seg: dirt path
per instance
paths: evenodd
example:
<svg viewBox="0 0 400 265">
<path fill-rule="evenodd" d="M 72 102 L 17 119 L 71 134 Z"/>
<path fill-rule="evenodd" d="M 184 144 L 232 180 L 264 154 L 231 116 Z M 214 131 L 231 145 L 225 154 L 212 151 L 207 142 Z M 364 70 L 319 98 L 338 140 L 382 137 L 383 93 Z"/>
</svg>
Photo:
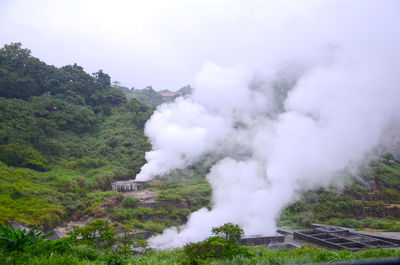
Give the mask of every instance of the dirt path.
<svg viewBox="0 0 400 265">
<path fill-rule="evenodd" d="M 139 199 L 143 202 L 150 202 L 155 201 L 155 197 L 159 194 L 158 193 L 154 191 L 144 190 L 140 190 L 142 191 L 127 192 L 123 194 L 126 196 L 130 196 L 135 197 Z"/>
</svg>

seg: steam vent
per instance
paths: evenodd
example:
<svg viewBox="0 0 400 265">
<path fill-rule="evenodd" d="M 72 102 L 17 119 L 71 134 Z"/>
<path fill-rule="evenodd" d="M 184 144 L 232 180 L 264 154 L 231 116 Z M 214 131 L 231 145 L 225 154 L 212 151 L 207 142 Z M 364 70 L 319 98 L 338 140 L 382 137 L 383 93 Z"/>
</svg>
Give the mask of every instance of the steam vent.
<svg viewBox="0 0 400 265">
<path fill-rule="evenodd" d="M 138 191 L 141 184 L 142 183 L 134 180 L 128 180 L 126 181 L 121 181 L 113 182 L 111 185 L 112 189 L 121 192 L 125 192 Z"/>
</svg>

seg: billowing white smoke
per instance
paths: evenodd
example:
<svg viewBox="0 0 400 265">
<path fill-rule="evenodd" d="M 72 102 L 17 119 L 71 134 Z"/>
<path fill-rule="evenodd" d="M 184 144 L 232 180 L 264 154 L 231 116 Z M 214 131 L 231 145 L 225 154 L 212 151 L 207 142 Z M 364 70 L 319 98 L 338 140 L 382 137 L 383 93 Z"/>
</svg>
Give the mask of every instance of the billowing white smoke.
<svg viewBox="0 0 400 265">
<path fill-rule="evenodd" d="M 162 175 L 167 173 L 172 169 L 183 168 L 197 161 L 205 152 L 213 150 L 216 144 L 226 136 L 229 126 L 225 120 L 220 117 L 210 114 L 205 107 L 197 103 L 190 99 L 178 99 L 172 104 L 165 104 L 159 107 L 146 125 L 145 132 L 150 139 L 154 150 L 150 152 L 146 153 L 147 164 L 142 167 L 140 174 L 136 175 L 138 180 L 148 180 L 157 175 Z"/>
<path fill-rule="evenodd" d="M 381 39 L 366 42 L 366 33 L 356 34 L 348 42 L 349 32 L 335 33 L 332 38 L 339 42 L 338 49 L 331 45 L 316 58 L 315 54 L 296 58 L 296 63 L 287 63 L 274 70 L 275 63 L 265 67 L 266 76 L 255 82 L 252 70 L 243 65 L 229 68 L 224 68 L 208 62 L 196 77 L 194 95 L 188 99 L 179 99 L 172 103 L 160 106 L 146 125 L 145 131 L 152 143 L 154 150 L 146 154 L 147 163 L 137 177 L 138 180 L 149 180 L 175 169 L 190 165 L 213 153 L 224 157 L 211 170 L 207 178 L 212 187 L 212 210 L 202 209 L 190 215 L 187 225 L 178 228 L 167 229 L 163 234 L 149 239 L 153 247 L 162 249 L 182 246 L 186 243 L 201 240 L 210 235 L 211 228 L 227 222 L 237 223 L 243 227 L 246 234 L 270 234 L 275 232 L 275 219 L 284 206 L 296 199 L 298 192 L 332 183 L 340 172 L 364 161 L 366 154 L 378 145 L 385 130 L 400 113 L 400 57 L 397 48 L 400 42 L 390 31 L 381 32 L 380 27 L 370 29 Z M 388 16 L 387 25 L 400 19 Z M 361 12 L 367 22 L 372 18 Z"/>
</svg>

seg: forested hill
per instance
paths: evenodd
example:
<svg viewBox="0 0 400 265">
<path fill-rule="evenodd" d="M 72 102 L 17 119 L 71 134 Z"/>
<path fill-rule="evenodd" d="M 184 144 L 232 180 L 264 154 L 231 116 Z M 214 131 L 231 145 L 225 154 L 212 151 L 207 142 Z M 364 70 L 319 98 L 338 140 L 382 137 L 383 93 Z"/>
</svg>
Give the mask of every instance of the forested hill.
<svg viewBox="0 0 400 265">
<path fill-rule="evenodd" d="M 47 64 L 34 57 L 17 42 L 0 48 L 0 222 L 15 219 L 24 223 L 43 223 L 49 226 L 54 226 L 77 212 L 87 209 L 96 200 L 85 193 L 109 189 L 112 180 L 132 178 L 136 175 L 145 161 L 144 155 L 151 147 L 143 132 L 144 125 L 154 109 L 134 98 L 128 100 L 122 89 L 110 86 L 110 76 L 101 70 L 91 75 L 85 72 L 82 67 L 75 64 L 58 68 Z"/>
<path fill-rule="evenodd" d="M 20 43 L 5 45 L 0 51 L 0 143 L 2 147 L 2 161 L 16 166 L 24 162 L 5 157 L 5 150 L 22 149 L 28 149 L 34 154 L 41 155 L 52 163 L 56 163 L 64 160 L 73 161 L 77 159 L 98 159 L 117 164 L 132 174 L 136 174 L 144 160 L 143 154 L 150 147 L 143 134 L 143 127 L 152 112 L 151 108 L 134 99 L 128 101 L 124 92 L 120 89 L 111 87 L 110 76 L 100 70 L 92 75 L 85 72 L 82 67 L 75 64 L 57 68 L 49 65 L 30 55 L 30 50 L 22 48 Z M 137 153 L 130 153 L 133 149 Z M 131 158 L 138 162 L 133 163 Z M 129 153 L 129 158 L 125 157 Z"/>
</svg>

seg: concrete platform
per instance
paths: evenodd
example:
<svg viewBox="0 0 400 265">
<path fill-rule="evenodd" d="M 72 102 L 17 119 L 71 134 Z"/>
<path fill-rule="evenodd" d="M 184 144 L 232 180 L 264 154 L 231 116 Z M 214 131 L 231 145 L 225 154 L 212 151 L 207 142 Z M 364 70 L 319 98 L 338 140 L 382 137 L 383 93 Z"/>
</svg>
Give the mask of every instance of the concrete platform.
<svg viewBox="0 0 400 265">
<path fill-rule="evenodd" d="M 345 228 L 333 226 L 315 226 L 315 228 L 307 230 L 301 230 L 293 232 L 293 238 L 296 240 L 302 240 L 308 242 L 313 243 L 317 245 L 339 250 L 344 249 L 353 251 L 357 251 L 362 249 L 373 248 L 392 248 L 400 246 L 399 242 L 389 239 L 385 237 L 380 237 L 380 238 L 360 233 L 360 231 L 350 230 Z"/>
</svg>

